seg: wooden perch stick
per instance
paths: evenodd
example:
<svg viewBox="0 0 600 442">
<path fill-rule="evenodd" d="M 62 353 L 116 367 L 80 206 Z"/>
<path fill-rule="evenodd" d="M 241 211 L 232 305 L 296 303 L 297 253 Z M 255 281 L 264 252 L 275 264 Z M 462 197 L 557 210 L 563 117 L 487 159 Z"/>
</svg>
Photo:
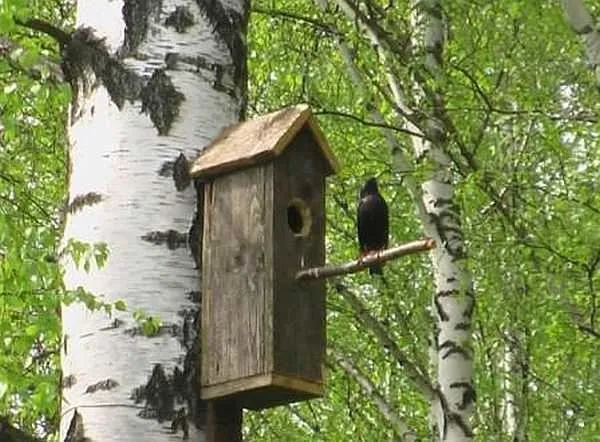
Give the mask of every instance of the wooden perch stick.
<svg viewBox="0 0 600 442">
<path fill-rule="evenodd" d="M 341 264 L 331 265 L 306 269 L 297 272 L 296 276 L 296 280 L 305 280 L 322 279 L 344 274 L 355 273 L 377 263 L 382 263 L 405 255 L 422 252 L 435 248 L 435 242 L 431 239 L 427 238 L 422 240 L 414 241 L 387 249 L 379 252 L 368 255 L 356 260 Z"/>
</svg>

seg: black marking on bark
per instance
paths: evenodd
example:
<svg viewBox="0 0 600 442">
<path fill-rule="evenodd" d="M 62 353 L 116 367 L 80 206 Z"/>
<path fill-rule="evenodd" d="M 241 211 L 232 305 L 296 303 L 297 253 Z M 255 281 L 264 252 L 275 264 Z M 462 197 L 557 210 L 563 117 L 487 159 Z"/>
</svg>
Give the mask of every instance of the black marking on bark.
<svg viewBox="0 0 600 442">
<path fill-rule="evenodd" d="M 174 163 L 174 161 L 165 161 L 161 166 L 160 170 L 158 172 L 159 175 L 163 177 L 172 177 L 173 173 Z"/>
<path fill-rule="evenodd" d="M 581 35 L 585 35 L 593 32 L 594 30 L 593 26 L 589 25 L 585 25 L 579 28 L 573 28 L 576 34 Z"/>
<path fill-rule="evenodd" d="M 187 329 L 182 336 L 182 346 L 187 350 L 184 362 L 183 376 L 184 380 L 182 395 L 186 400 L 189 412 L 188 414 L 198 428 L 205 428 L 207 407 L 205 402 L 200 401 L 197 392 L 200 390 L 201 368 L 200 362 L 201 358 L 201 345 L 199 333 L 201 326 L 201 307 L 200 309 L 201 296 L 201 292 L 191 292 L 192 300 L 196 305 L 196 307 L 187 311 L 183 314 L 184 318 L 184 324 L 188 323 Z"/>
<path fill-rule="evenodd" d="M 228 65 L 224 65 L 219 63 L 215 63 L 204 57 L 198 56 L 191 57 L 175 53 L 168 52 L 165 56 L 165 63 L 168 69 L 173 69 L 179 62 L 194 66 L 198 70 L 207 70 L 215 73 L 215 76 L 223 75 L 224 73 L 233 74 L 232 68 Z"/>
<path fill-rule="evenodd" d="M 155 231 L 149 232 L 144 235 L 140 238 L 148 242 L 158 245 L 166 244 L 168 249 L 173 250 L 186 245 L 187 235 L 176 231 L 172 229 L 165 231 Z"/>
<path fill-rule="evenodd" d="M 458 279 L 454 277 L 450 277 L 446 279 L 446 283 L 450 284 L 456 282 L 457 280 Z"/>
<path fill-rule="evenodd" d="M 96 37 L 92 28 L 86 27 L 81 27 L 72 34 L 70 42 L 63 50 L 63 60 L 62 67 L 66 77 L 70 82 L 73 92 L 74 107 L 71 114 L 75 119 L 79 114 L 79 108 L 76 102 L 80 91 L 86 94 L 98 86 L 99 82 L 103 83 L 116 106 L 121 110 L 126 100 L 133 101 L 138 97 L 141 89 L 142 79 L 133 72 L 125 68 L 119 60 L 111 56 L 103 38 Z M 92 70 L 96 78 L 96 83 L 90 84 L 88 76 L 88 69 Z"/>
<path fill-rule="evenodd" d="M 186 32 L 184 31 L 195 23 L 194 16 L 187 6 L 177 6 L 175 10 L 169 15 L 165 21 L 165 26 L 174 27 L 177 32 L 180 33 Z"/>
<path fill-rule="evenodd" d="M 79 195 L 75 197 L 68 207 L 68 212 L 72 214 L 77 212 L 81 210 L 87 206 L 91 206 L 100 202 L 103 198 L 101 194 L 94 192 L 90 192 L 83 195 Z"/>
<path fill-rule="evenodd" d="M 121 326 L 125 324 L 126 323 L 122 320 L 118 318 L 114 318 L 113 320 L 108 326 L 100 328 L 100 331 L 105 331 L 114 330 L 121 327 Z"/>
<path fill-rule="evenodd" d="M 181 428 L 182 434 L 183 432 L 182 439 L 185 440 L 189 440 L 189 425 L 185 408 L 181 407 L 177 412 L 174 418 L 171 423 L 171 429 L 172 433 L 178 433 Z"/>
<path fill-rule="evenodd" d="M 170 428 L 173 433 L 181 432 L 184 440 L 188 437 L 190 421 L 198 428 L 206 428 L 206 405 L 199 400 L 197 393 L 200 387 L 200 374 L 198 365 L 200 360 L 200 341 L 199 337 L 200 323 L 200 309 L 198 305 L 201 297 L 200 292 L 189 292 L 186 296 L 196 303 L 195 307 L 178 311 L 178 316 L 182 317 L 183 325 L 176 329 L 180 331 L 177 335 L 178 340 L 186 352 L 182 370 L 178 365 L 174 368 L 172 374 L 168 375 L 161 365 L 156 365 L 146 385 L 137 388 L 131 393 L 135 403 L 144 403 L 144 409 L 139 416 L 150 419 L 156 419 L 160 422 L 170 419 Z M 183 407 L 177 404 L 187 404 Z"/>
<path fill-rule="evenodd" d="M 179 372 L 176 366 L 172 375 L 168 376 L 163 368 L 161 364 L 156 364 L 148 381 L 145 386 L 137 387 L 132 393 L 132 398 L 136 404 L 144 402 L 144 408 L 139 414 L 141 417 L 149 419 L 157 419 L 159 423 L 168 419 L 172 419 L 175 414 L 174 406 L 175 404 L 175 390 L 176 378 Z"/>
<path fill-rule="evenodd" d="M 61 384 L 62 388 L 66 389 L 70 388 L 76 384 L 77 380 L 75 376 L 73 374 L 63 377 Z"/>
<path fill-rule="evenodd" d="M 458 330 L 470 330 L 471 328 L 471 323 L 469 322 L 460 322 L 455 325 L 455 329 Z"/>
<path fill-rule="evenodd" d="M 443 418 L 442 427 L 442 440 L 446 440 L 448 421 L 448 417 L 449 407 L 445 396 L 441 391 L 438 386 L 435 391 L 438 398 L 442 409 L 442 420 Z"/>
<path fill-rule="evenodd" d="M 449 320 L 449 316 L 445 311 L 440 301 L 438 296 L 436 296 L 435 299 L 435 304 L 437 313 L 440 320 L 441 321 L 447 321 Z"/>
<path fill-rule="evenodd" d="M 80 93 L 87 96 L 100 82 L 103 82 L 113 102 L 121 109 L 126 99 L 133 101 L 139 93 L 142 81 L 136 74 L 126 69 L 119 60 L 111 56 L 105 43 L 105 39 L 96 37 L 92 28 L 88 27 L 81 27 L 70 33 L 42 20 L 34 19 L 23 21 L 16 19 L 16 23 L 45 33 L 55 39 L 59 44 L 61 51 L 61 67 L 65 78 L 70 84 L 73 92 L 71 116 L 74 123 L 82 112 L 79 105 Z M 89 70 L 93 71 L 95 78 L 92 83 Z M 131 0 L 126 3 L 144 3 L 137 0 Z M 94 109 L 90 109 L 93 114 Z"/>
<path fill-rule="evenodd" d="M 176 90 L 172 82 L 163 69 L 157 69 L 142 90 L 140 96 L 142 100 L 142 112 L 149 114 L 151 119 L 158 131 L 160 135 L 167 135 L 174 121 L 179 114 L 180 105 L 184 100 L 184 96 Z"/>
<path fill-rule="evenodd" d="M 205 15 L 219 37 L 228 47 L 234 67 L 234 84 L 241 92 L 241 96 L 240 119 L 243 120 L 245 112 L 247 97 L 247 66 L 246 62 L 247 56 L 247 48 L 243 36 L 246 35 L 249 11 L 249 2 L 245 1 L 242 7 L 244 12 L 243 15 L 232 9 L 225 9 L 220 0 L 195 0 L 204 16 Z"/>
<path fill-rule="evenodd" d="M 450 388 L 459 388 L 463 389 L 463 393 L 461 402 L 456 404 L 457 408 L 464 411 L 467 407 L 472 405 L 476 400 L 476 393 L 472 383 L 466 382 L 456 382 L 450 384 Z"/>
<path fill-rule="evenodd" d="M 165 70 L 174 70 L 180 62 L 195 67 L 195 72 L 202 70 L 213 72 L 214 77 L 211 84 L 213 89 L 226 94 L 235 99 L 237 99 L 237 91 L 240 87 L 232 87 L 226 83 L 225 79 L 231 76 L 232 78 L 234 74 L 232 66 L 212 62 L 202 56 L 190 57 L 174 53 L 167 53 L 164 61 L 166 66 Z"/>
<path fill-rule="evenodd" d="M 458 290 L 457 290 L 451 289 L 453 290 L 441 290 L 436 292 L 436 296 L 439 297 L 448 297 L 456 295 L 458 292 Z"/>
<path fill-rule="evenodd" d="M 446 398 L 439 388 L 435 390 L 440 402 L 443 413 L 443 423 L 442 440 L 446 439 L 448 427 L 448 423 L 451 421 L 456 423 L 461 429 L 465 435 L 472 438 L 473 434 L 472 430 L 459 414 L 450 411 L 448 403 Z"/>
<path fill-rule="evenodd" d="M 118 382 L 114 380 L 109 378 L 109 379 L 104 380 L 88 386 L 83 394 L 92 394 L 98 391 L 106 391 L 111 390 L 119 386 Z"/>
<path fill-rule="evenodd" d="M 125 0 L 122 10 L 124 22 L 126 26 L 125 31 L 124 46 L 121 51 L 121 56 L 129 55 L 136 52 L 139 46 L 145 39 L 150 27 L 150 18 L 152 17 L 157 21 L 162 5 L 162 0 Z"/>
<path fill-rule="evenodd" d="M 194 185 L 196 192 L 196 208 L 188 235 L 188 244 L 197 269 L 201 269 L 202 265 L 202 248 L 203 226 L 204 193 L 204 184 L 199 180 L 194 180 Z"/>
<path fill-rule="evenodd" d="M 173 164 L 173 172 L 172 176 L 175 183 L 176 190 L 181 191 L 185 190 L 189 185 L 191 181 L 191 177 L 189 171 L 189 164 L 186 156 L 181 152 Z"/>
<path fill-rule="evenodd" d="M 442 355 L 442 359 L 446 359 L 454 354 L 458 354 L 467 360 L 471 360 L 471 356 L 464 348 L 460 346 L 455 342 L 451 340 L 448 340 L 440 344 L 439 350 L 446 350 Z"/>
<path fill-rule="evenodd" d="M 463 245 L 464 243 L 462 230 L 460 226 L 460 221 L 458 213 L 443 208 L 439 214 L 429 213 L 430 220 L 436 227 L 436 229 L 445 248 L 451 256 L 453 261 L 461 260 L 466 258 L 466 253 Z"/>
<path fill-rule="evenodd" d="M 189 291 L 186 296 L 190 301 L 196 304 L 199 304 L 201 301 L 201 292 L 199 291 Z"/>
<path fill-rule="evenodd" d="M 448 421 L 452 421 L 456 423 L 461 429 L 466 437 L 471 438 L 473 437 L 473 432 L 469 425 L 467 424 L 459 414 L 451 412 L 447 412 L 447 417 Z"/>
<path fill-rule="evenodd" d="M 189 345 L 185 345 L 192 342 L 196 335 L 195 330 L 193 330 L 193 326 L 195 318 L 195 310 L 185 309 L 177 314 L 183 318 L 182 332 L 181 337 L 182 344 L 188 349 Z"/>
<path fill-rule="evenodd" d="M 439 197 L 434 199 L 433 204 L 434 207 L 437 208 L 444 206 L 449 206 L 452 204 L 453 200 L 449 198 L 443 198 Z"/>
<path fill-rule="evenodd" d="M 171 52 L 170 52 L 165 55 L 165 57 L 164 61 L 166 66 L 166 70 L 171 70 L 175 68 L 180 59 L 180 54 Z"/>
<path fill-rule="evenodd" d="M 83 418 L 79 412 L 75 409 L 71 420 L 69 426 L 67 433 L 65 437 L 64 442 L 91 442 L 91 440 L 85 436 L 84 424 L 83 423 Z"/>
</svg>

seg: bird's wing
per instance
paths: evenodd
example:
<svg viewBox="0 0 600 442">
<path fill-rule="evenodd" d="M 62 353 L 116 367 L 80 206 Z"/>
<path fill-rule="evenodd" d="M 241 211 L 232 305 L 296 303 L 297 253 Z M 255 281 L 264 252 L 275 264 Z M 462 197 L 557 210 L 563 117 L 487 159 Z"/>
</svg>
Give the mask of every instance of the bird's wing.
<svg viewBox="0 0 600 442">
<path fill-rule="evenodd" d="M 369 195 L 361 199 L 359 204 L 357 217 L 359 244 L 362 252 L 381 249 L 386 243 L 384 235 L 388 231 L 387 208 L 384 201 L 378 195 Z"/>
<path fill-rule="evenodd" d="M 366 219 L 367 215 L 366 213 L 367 211 L 366 198 L 361 198 L 358 205 L 357 210 L 357 224 L 358 236 L 359 248 L 361 252 L 367 251 L 364 249 L 367 242 L 368 219 Z"/>
<path fill-rule="evenodd" d="M 385 248 L 387 248 L 389 244 L 389 213 L 387 204 L 383 198 L 384 197 L 380 197 L 381 201 L 381 207 L 382 227 L 383 243 L 385 244 Z"/>
</svg>

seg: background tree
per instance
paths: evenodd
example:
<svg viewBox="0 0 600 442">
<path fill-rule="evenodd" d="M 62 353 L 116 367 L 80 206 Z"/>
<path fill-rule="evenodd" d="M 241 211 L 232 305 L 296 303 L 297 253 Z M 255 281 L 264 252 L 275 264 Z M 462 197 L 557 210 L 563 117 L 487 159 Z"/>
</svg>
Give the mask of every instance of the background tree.
<svg viewBox="0 0 600 442">
<path fill-rule="evenodd" d="M 469 256 L 464 263 L 472 272 L 479 305 L 471 322 L 478 404 L 473 422 L 475 434 L 482 440 L 590 439 L 597 430 L 595 386 L 595 312 L 598 256 L 598 199 L 592 171 L 600 158 L 593 127 L 597 120 L 597 95 L 580 48 L 559 7 L 548 3 L 459 4 L 420 2 L 421 10 L 408 2 L 291 2 L 254 2 L 250 39 L 251 105 L 261 110 L 303 100 L 316 107 L 334 150 L 344 161 L 342 174 L 330 184 L 328 250 L 330 261 L 347 260 L 356 253 L 354 214 L 357 191 L 365 178 L 376 172 L 389 203 L 394 244 L 428 233 L 419 205 L 414 205 L 414 191 L 436 171 L 434 162 L 423 162 L 413 150 L 420 133 L 442 150 L 454 187 L 454 207 L 460 218 Z M 370 281 L 365 274 L 330 283 L 328 396 L 325 400 L 249 416 L 248 433 L 252 440 L 376 440 L 429 438 L 432 430 L 426 426 L 430 400 L 420 378 L 431 359 L 428 350 L 431 320 L 432 266 L 417 256 L 386 266 L 387 287 Z M 441 365 L 428 369 L 432 380 L 444 375 Z M 398 97 L 409 104 L 410 113 L 398 105 Z M 408 128 L 405 120 L 411 121 L 418 130 Z"/>
</svg>

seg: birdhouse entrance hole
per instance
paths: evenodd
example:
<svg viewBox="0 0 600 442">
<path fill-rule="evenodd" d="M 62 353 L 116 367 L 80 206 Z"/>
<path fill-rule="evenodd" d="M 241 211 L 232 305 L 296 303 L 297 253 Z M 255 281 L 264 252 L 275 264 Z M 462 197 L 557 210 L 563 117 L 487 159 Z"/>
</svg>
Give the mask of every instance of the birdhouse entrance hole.
<svg viewBox="0 0 600 442">
<path fill-rule="evenodd" d="M 302 237 L 309 236 L 312 221 L 309 207 L 304 201 L 298 198 L 294 198 L 290 203 L 287 209 L 287 216 L 288 226 L 295 236 Z"/>
</svg>

